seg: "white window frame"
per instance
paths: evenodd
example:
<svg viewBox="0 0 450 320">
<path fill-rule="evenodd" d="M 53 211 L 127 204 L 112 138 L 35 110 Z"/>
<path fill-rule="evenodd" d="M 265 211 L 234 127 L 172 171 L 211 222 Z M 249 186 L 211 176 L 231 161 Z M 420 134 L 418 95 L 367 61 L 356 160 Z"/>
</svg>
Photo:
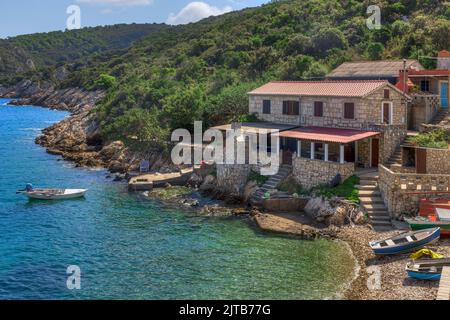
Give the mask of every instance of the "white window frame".
<svg viewBox="0 0 450 320">
<path fill-rule="evenodd" d="M 394 120 L 393 117 L 393 102 L 391 101 L 382 101 L 381 108 L 381 119 L 380 117 L 381 124 L 384 124 L 384 104 L 389 104 L 389 124 L 387 125 L 393 125 Z"/>
</svg>

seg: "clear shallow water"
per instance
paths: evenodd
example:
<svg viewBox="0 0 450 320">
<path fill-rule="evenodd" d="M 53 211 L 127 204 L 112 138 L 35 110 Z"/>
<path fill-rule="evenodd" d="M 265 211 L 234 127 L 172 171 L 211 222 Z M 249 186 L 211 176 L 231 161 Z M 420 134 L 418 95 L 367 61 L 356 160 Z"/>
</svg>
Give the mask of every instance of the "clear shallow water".
<svg viewBox="0 0 450 320">
<path fill-rule="evenodd" d="M 34 144 L 34 139 L 42 129 L 65 117 L 67 113 L 34 107 L 7 107 L 2 105 L 7 100 L 0 100 L 0 299 L 251 299 L 319 299 L 333 296 L 353 275 L 354 261 L 349 258 L 347 249 L 340 244 L 323 240 L 311 242 L 265 235 L 250 227 L 245 220 L 225 218 L 207 218 L 167 207 L 127 193 L 126 186 L 105 179 L 106 172 L 75 168 L 57 157 L 46 154 L 44 149 Z M 86 199 L 61 202 L 46 202 L 32 201 L 15 194 L 15 190 L 24 186 L 27 181 L 43 187 L 90 188 Z M 66 270 L 69 265 L 78 265 L 82 270 L 81 290 L 71 291 L 66 288 Z"/>
</svg>

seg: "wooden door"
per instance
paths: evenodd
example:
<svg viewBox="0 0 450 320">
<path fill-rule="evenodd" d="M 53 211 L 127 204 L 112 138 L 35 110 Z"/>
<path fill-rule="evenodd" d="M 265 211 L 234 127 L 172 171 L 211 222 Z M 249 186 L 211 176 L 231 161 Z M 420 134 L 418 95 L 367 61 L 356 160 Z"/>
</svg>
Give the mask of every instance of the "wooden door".
<svg viewBox="0 0 450 320">
<path fill-rule="evenodd" d="M 416 151 L 416 172 L 419 174 L 426 174 L 427 172 L 427 154 L 426 149 L 421 149 L 417 148 Z"/>
<path fill-rule="evenodd" d="M 372 139 L 372 153 L 371 151 L 372 156 L 371 163 L 372 163 L 372 167 L 378 167 L 379 165 L 379 139 Z"/>
</svg>

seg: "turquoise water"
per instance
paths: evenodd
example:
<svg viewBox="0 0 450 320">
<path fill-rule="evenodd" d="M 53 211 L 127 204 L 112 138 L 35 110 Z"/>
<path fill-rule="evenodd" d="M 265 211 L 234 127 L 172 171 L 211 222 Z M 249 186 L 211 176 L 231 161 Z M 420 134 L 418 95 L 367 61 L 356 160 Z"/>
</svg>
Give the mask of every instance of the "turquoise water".
<svg viewBox="0 0 450 320">
<path fill-rule="evenodd" d="M 45 153 L 44 149 L 34 144 L 34 139 L 42 129 L 66 117 L 67 113 L 34 107 L 4 107 L 5 99 L 0 100 L 0 299 L 278 299 L 320 299 L 333 296 L 353 275 L 354 261 L 349 258 L 346 248 L 337 243 L 323 240 L 311 242 L 265 235 L 252 228 L 245 219 L 227 218 L 209 218 L 167 207 L 157 202 L 145 200 L 140 196 L 127 193 L 126 186 L 106 179 L 106 172 L 75 168 L 69 163 Z M 86 199 L 61 202 L 30 201 L 14 192 L 28 182 L 44 187 L 90 188 Z M 68 265 L 78 265 L 81 269 L 81 290 L 68 290 L 66 284 L 67 276 L 66 272 Z"/>
</svg>

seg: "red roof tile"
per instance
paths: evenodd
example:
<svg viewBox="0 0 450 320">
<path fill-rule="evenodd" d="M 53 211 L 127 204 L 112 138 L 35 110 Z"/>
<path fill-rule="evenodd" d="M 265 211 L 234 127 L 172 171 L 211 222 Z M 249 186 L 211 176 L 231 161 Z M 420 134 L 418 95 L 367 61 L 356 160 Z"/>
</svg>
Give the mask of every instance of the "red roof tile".
<svg viewBox="0 0 450 320">
<path fill-rule="evenodd" d="M 438 57 L 443 58 L 450 58 L 450 52 L 446 50 L 443 50 L 438 53 Z"/>
<path fill-rule="evenodd" d="M 313 96 L 351 97 L 363 97 L 384 86 L 390 84 L 384 80 L 359 80 L 357 81 L 311 81 L 289 82 L 271 82 L 248 93 L 251 95 L 290 95 Z"/>
<path fill-rule="evenodd" d="M 449 76 L 450 74 L 450 70 L 446 69 L 434 69 L 430 70 L 410 70 L 409 72 L 409 76 Z"/>
<path fill-rule="evenodd" d="M 303 127 L 295 129 L 282 132 L 279 135 L 280 137 L 293 138 L 301 140 L 316 141 L 332 143 L 337 143 L 344 144 L 354 142 L 381 134 L 378 132 L 364 131 L 348 129 L 329 128 L 321 127 Z"/>
</svg>

